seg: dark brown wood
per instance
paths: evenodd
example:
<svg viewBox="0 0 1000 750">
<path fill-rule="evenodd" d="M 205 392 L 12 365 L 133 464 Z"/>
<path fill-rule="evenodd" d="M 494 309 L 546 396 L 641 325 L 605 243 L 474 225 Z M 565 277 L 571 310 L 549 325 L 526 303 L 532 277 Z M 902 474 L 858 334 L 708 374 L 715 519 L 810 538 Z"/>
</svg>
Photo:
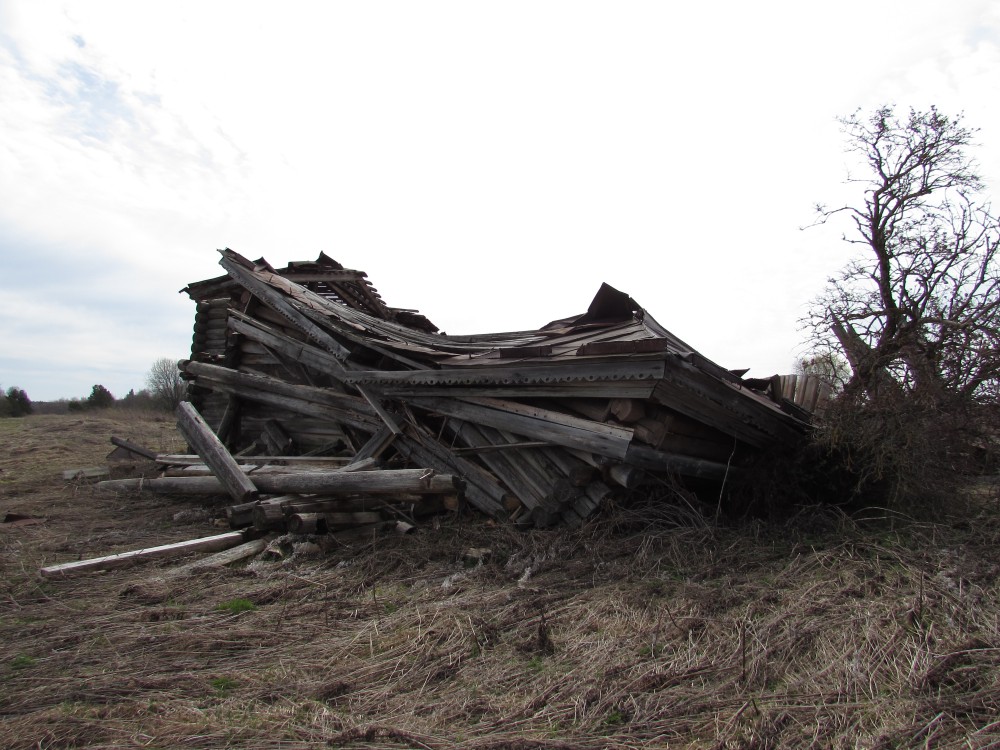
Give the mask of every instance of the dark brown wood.
<svg viewBox="0 0 1000 750">
<path fill-rule="evenodd" d="M 296 534 L 313 534 L 318 533 L 320 527 L 320 523 L 323 518 L 320 513 L 296 513 L 288 515 L 287 520 L 287 526 L 289 533 Z M 326 532 L 325 527 L 322 533 Z"/>
<path fill-rule="evenodd" d="M 157 457 L 156 453 L 136 444 L 122 438 L 112 436 L 110 440 L 112 444 L 124 449 L 140 457 L 155 461 Z"/>
<path fill-rule="evenodd" d="M 252 511 L 253 525 L 255 529 L 261 532 L 285 530 L 286 526 L 286 519 L 280 501 L 263 501 L 254 504 Z"/>
<path fill-rule="evenodd" d="M 225 447 L 211 430 L 205 421 L 190 402 L 181 402 L 176 409 L 177 425 L 182 435 L 211 469 L 218 480 L 237 502 L 248 502 L 257 497 L 259 493 L 253 482 L 240 470 L 239 466 Z"/>
</svg>

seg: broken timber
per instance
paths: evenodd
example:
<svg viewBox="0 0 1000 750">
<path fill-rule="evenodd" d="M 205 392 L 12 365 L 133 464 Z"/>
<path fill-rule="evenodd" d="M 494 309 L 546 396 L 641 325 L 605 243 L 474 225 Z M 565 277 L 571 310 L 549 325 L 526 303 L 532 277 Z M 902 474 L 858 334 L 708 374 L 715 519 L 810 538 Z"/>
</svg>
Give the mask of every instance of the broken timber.
<svg viewBox="0 0 1000 750">
<path fill-rule="evenodd" d="M 823 386 L 812 377 L 752 379 L 714 364 L 661 326 L 630 297 L 604 284 L 586 313 L 551 322 L 538 330 L 461 336 L 445 336 L 421 313 L 387 306 L 363 272 L 346 269 L 325 255 L 277 270 L 262 259 L 252 262 L 229 249 L 220 251 L 225 276 L 190 284 L 184 291 L 197 303 L 191 358 L 180 363 L 193 405 L 226 446 L 222 461 L 195 446 L 216 478 L 187 476 L 144 480 L 144 488 L 220 492 L 225 485 L 232 497 L 251 497 L 241 477 L 261 492 L 287 494 L 298 500 L 262 506 L 238 502 L 230 516 L 244 523 L 256 512 L 257 522 L 311 529 L 330 524 L 329 514 L 369 511 L 312 507 L 302 494 L 375 494 L 386 469 L 358 473 L 370 476 L 347 491 L 322 482 L 342 472 L 317 472 L 289 462 L 289 474 L 263 468 L 278 454 L 334 454 L 346 464 L 432 468 L 442 497 L 459 495 L 488 515 L 541 525 L 582 522 L 616 490 L 631 490 L 664 474 L 717 486 L 759 452 L 798 442 L 809 430 L 809 413 L 823 404 Z M 418 490 L 399 484 L 385 494 L 419 494 Z M 272 453 L 253 462 L 234 471 L 235 462 L 246 462 L 256 453 Z"/>
</svg>

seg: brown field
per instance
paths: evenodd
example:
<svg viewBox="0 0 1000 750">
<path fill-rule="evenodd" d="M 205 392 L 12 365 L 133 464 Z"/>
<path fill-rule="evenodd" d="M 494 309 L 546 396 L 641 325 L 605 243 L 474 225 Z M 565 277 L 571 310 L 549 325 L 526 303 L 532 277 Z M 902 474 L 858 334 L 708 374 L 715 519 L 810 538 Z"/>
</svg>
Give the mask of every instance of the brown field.
<svg viewBox="0 0 1000 750">
<path fill-rule="evenodd" d="M 521 533 L 474 518 L 444 519 L 413 534 L 211 571 L 176 573 L 185 560 L 156 562 L 67 580 L 42 580 L 39 566 L 219 533 L 199 502 L 153 496 L 105 496 L 84 484 L 62 482 L 61 470 L 103 465 L 112 433 L 163 451 L 182 448 L 170 417 L 113 412 L 0 420 L 0 512 L 42 517 L 40 524 L 0 524 L 0 748 L 607 748 L 1000 747 L 1000 511 L 993 491 L 974 497 L 956 521 L 930 524 L 869 512 L 866 520 L 814 509 L 784 523 L 715 527 L 665 505 L 659 514 L 618 509 L 578 531 Z M 469 565 L 462 556 L 470 546 L 492 549 L 486 564 Z"/>
</svg>

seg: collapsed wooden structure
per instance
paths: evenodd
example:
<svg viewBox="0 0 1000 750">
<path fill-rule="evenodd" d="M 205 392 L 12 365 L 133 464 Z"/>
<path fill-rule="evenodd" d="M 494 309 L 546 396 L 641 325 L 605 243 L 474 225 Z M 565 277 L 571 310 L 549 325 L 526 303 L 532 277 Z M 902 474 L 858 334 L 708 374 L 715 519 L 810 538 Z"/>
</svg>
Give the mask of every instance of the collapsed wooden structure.
<svg viewBox="0 0 1000 750">
<path fill-rule="evenodd" d="M 326 256 L 276 269 L 263 260 L 252 262 L 229 249 L 220 251 L 225 276 L 189 284 L 184 290 L 197 304 L 191 358 L 178 364 L 189 385 L 190 400 L 226 449 L 235 456 L 338 457 L 346 468 L 412 467 L 449 477 L 449 495 L 459 491 L 472 506 L 493 517 L 534 525 L 579 524 L 618 488 L 634 489 L 652 476 L 674 475 L 697 482 L 721 483 L 753 453 L 802 440 L 812 411 L 823 398 L 822 385 L 814 378 L 747 379 L 710 361 L 661 326 L 629 296 L 604 284 L 585 313 L 552 322 L 537 330 L 476 335 L 445 335 L 417 311 L 388 307 L 363 272 L 347 269 Z M 302 492 L 325 493 L 320 484 L 292 491 L 243 469 L 253 489 L 283 493 L 279 503 L 249 499 L 260 515 L 270 505 L 321 508 L 327 514 L 347 502 L 302 498 Z M 349 507 L 364 509 L 356 493 Z"/>
</svg>

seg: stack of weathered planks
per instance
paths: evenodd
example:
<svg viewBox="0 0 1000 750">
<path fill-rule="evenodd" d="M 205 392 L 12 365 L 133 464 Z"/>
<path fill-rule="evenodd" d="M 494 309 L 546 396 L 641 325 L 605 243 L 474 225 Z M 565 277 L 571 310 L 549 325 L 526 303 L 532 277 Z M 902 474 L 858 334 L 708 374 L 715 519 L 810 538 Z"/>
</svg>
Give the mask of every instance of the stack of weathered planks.
<svg viewBox="0 0 1000 750">
<path fill-rule="evenodd" d="M 178 364 L 190 384 L 190 398 L 226 452 L 239 456 L 339 456 L 362 471 L 337 470 L 326 474 L 372 476 L 413 467 L 454 484 L 438 498 L 462 497 L 488 515 L 536 525 L 578 524 L 616 490 L 633 488 L 660 474 L 719 484 L 753 453 L 801 441 L 823 390 L 815 382 L 799 378 L 799 398 L 787 379 L 747 380 L 705 358 L 661 326 L 628 296 L 604 284 L 586 313 L 553 322 L 535 331 L 458 336 L 441 334 L 422 314 L 387 306 L 362 272 L 345 269 L 325 255 L 276 270 L 262 260 L 252 262 L 229 249 L 220 252 L 226 276 L 190 284 L 185 290 L 197 303 L 192 357 Z M 316 485 L 296 484 L 322 472 L 284 469 L 237 471 L 259 492 L 280 494 L 282 498 L 260 501 L 248 490 L 253 515 L 285 518 L 286 525 L 304 528 L 337 527 L 344 513 L 368 513 L 375 490 L 357 487 L 338 501 Z M 397 492 L 422 509 L 454 503 L 453 499 L 414 503 L 417 492 L 410 486 Z M 165 477 L 207 483 L 223 481 L 217 469 L 209 466 L 215 477 Z"/>
</svg>

